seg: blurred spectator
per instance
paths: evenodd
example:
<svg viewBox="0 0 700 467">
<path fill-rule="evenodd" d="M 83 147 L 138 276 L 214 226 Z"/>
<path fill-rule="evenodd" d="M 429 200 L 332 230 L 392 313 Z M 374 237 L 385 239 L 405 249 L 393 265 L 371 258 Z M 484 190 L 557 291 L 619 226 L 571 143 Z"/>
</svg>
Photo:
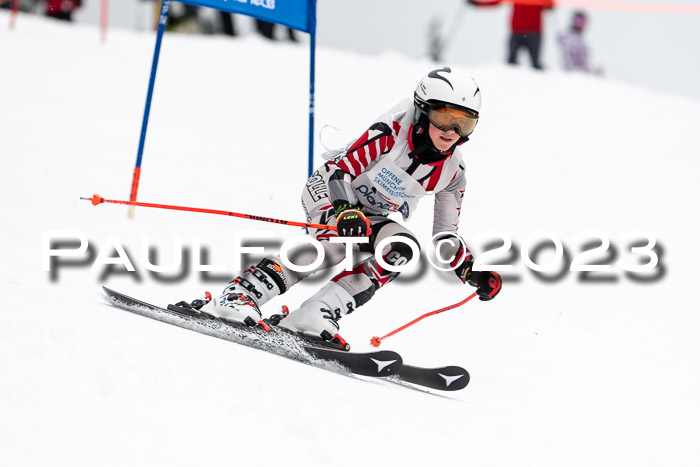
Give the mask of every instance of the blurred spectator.
<svg viewBox="0 0 700 467">
<path fill-rule="evenodd" d="M 72 21 L 72 13 L 81 6 L 81 0 L 46 0 L 46 7 L 45 11 L 47 16 L 57 19 L 69 21 Z"/>
<path fill-rule="evenodd" d="M 265 37 L 269 39 L 274 40 L 274 32 L 276 24 L 267 22 L 257 19 L 256 20 L 256 28 L 259 33 Z M 297 42 L 297 38 L 295 37 L 294 30 L 290 28 L 286 28 L 287 30 L 287 35 L 290 41 Z"/>
<path fill-rule="evenodd" d="M 440 20 L 434 17 L 429 24 L 429 45 L 428 43 L 429 54 L 431 58 L 434 62 L 440 62 L 443 48 L 444 45 L 442 37 L 442 26 Z"/>
<path fill-rule="evenodd" d="M 587 17 L 584 12 L 579 11 L 574 13 L 570 28 L 559 36 L 559 41 L 561 45 L 563 54 L 564 68 L 567 71 L 579 71 L 596 73 L 601 74 L 601 69 L 592 69 L 589 62 L 589 46 L 584 42 L 583 33 L 587 24 Z"/>
<path fill-rule="evenodd" d="M 168 12 L 168 18 L 165 30 L 189 33 L 199 33 L 198 11 L 200 7 L 179 2 L 173 2 Z"/>
<path fill-rule="evenodd" d="M 0 0 L 0 9 L 12 9 L 14 1 L 16 1 L 18 11 L 26 12 L 30 13 L 36 11 L 38 2 L 41 0 Z"/>
<path fill-rule="evenodd" d="M 518 64 L 517 56 L 520 49 L 525 46 L 529 54 L 532 66 L 536 69 L 543 69 L 540 60 L 540 54 L 542 38 L 542 13 L 544 9 L 549 9 L 553 8 L 554 4 L 552 0 L 543 0 L 542 5 L 531 5 L 514 3 L 512 12 L 511 23 L 511 34 L 509 42 L 508 61 L 509 64 Z"/>
<path fill-rule="evenodd" d="M 507 62 L 510 64 L 518 64 L 518 53 L 521 48 L 525 47 L 529 53 L 532 66 L 537 69 L 543 69 L 540 60 L 540 53 L 542 38 L 542 10 L 554 8 L 554 0 L 542 0 L 536 4 L 521 4 L 514 0 L 511 19 L 511 33 L 508 44 L 508 55 Z M 470 4 L 481 7 L 486 7 L 499 5 L 503 0 L 466 0 Z"/>
<path fill-rule="evenodd" d="M 233 20 L 233 14 L 227 13 L 229 12 L 219 11 L 219 15 L 221 20 L 222 30 L 225 35 L 232 36 L 236 36 L 235 24 Z"/>
</svg>

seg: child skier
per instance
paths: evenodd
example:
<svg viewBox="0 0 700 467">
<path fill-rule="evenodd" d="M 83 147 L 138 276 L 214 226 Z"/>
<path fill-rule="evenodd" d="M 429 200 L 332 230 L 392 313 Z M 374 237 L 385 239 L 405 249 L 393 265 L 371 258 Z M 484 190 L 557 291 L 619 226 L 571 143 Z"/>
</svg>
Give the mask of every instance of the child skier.
<svg viewBox="0 0 700 467">
<path fill-rule="evenodd" d="M 413 103 L 407 98 L 381 117 L 338 158 L 321 166 L 307 182 L 302 191 L 302 204 L 309 222 L 337 226 L 337 231 L 312 229 L 309 233 L 323 246 L 326 259 L 322 265 L 309 272 L 293 271 L 284 265 L 279 255 L 267 257 L 231 282 L 219 297 L 206 304 L 202 310 L 232 321 L 253 325 L 263 319 L 259 307 L 313 273 L 340 263 L 345 258 L 345 243 L 330 243 L 329 238 L 340 236 L 368 237 L 370 242 L 360 245 L 360 251 L 374 252 L 375 246 L 388 237 L 399 236 L 418 242 L 408 229 L 387 216 L 400 211 L 405 221 L 413 213 L 420 198 L 433 194 L 435 210 L 433 226 L 434 242 L 456 237 L 461 205 L 466 183 L 464 166 L 458 146 L 467 141 L 478 120 L 481 98 L 479 87 L 473 79 L 445 67 L 431 72 L 421 79 L 415 91 Z M 381 267 L 373 255 L 341 273 L 279 322 L 281 327 L 330 341 L 339 331 L 338 319 L 368 302 L 377 290 L 399 275 Z M 496 272 L 472 271 L 473 260 L 469 251 L 454 241 L 443 245 L 441 252 L 443 257 L 453 258 L 452 266 L 461 281 L 476 287 L 481 300 L 490 300 L 500 292 L 501 280 Z M 383 249 L 382 256 L 386 264 L 396 266 L 408 263 L 413 258 L 413 250 L 404 242 L 392 241 Z M 315 250 L 311 255 L 301 253 L 293 260 L 296 265 L 310 265 L 316 258 Z"/>
<path fill-rule="evenodd" d="M 570 28 L 559 36 L 558 40 L 562 47 L 564 71 L 581 71 L 591 73 L 602 74 L 602 70 L 591 66 L 589 62 L 589 47 L 584 39 L 584 33 L 588 22 L 586 14 L 581 11 L 576 11 L 573 16 Z"/>
</svg>

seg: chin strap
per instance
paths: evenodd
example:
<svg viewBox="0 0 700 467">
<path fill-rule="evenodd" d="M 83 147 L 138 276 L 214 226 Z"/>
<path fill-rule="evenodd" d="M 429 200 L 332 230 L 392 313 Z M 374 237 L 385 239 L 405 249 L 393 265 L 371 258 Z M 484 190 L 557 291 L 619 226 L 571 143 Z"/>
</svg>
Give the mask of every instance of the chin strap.
<svg viewBox="0 0 700 467">
<path fill-rule="evenodd" d="M 429 137 L 424 138 L 418 138 L 421 140 L 419 145 L 414 148 L 408 155 L 412 158 L 424 164 L 435 164 L 440 163 L 452 155 L 453 151 L 459 143 L 459 141 L 452 146 L 448 151 L 442 152 L 436 149 Z"/>
<path fill-rule="evenodd" d="M 426 143 L 427 144 L 421 144 L 421 145 L 414 148 L 408 155 L 412 158 L 420 159 L 420 156 L 425 152 L 431 149 L 430 145 Z"/>
</svg>

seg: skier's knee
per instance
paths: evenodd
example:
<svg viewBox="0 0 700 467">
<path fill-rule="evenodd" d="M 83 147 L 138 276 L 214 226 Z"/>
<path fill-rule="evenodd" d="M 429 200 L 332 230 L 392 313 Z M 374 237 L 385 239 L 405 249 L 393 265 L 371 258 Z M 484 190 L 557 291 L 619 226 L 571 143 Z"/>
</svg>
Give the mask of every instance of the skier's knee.
<svg viewBox="0 0 700 467">
<path fill-rule="evenodd" d="M 392 266 L 402 266 L 409 263 L 414 257 L 414 248 L 410 245 L 411 242 L 417 246 L 416 254 L 420 255 L 420 247 L 416 238 L 412 235 L 408 233 L 398 233 L 393 236 L 400 237 L 405 237 L 408 241 L 393 241 L 388 244 L 388 250 L 383 254 L 383 258 L 386 263 Z"/>
</svg>

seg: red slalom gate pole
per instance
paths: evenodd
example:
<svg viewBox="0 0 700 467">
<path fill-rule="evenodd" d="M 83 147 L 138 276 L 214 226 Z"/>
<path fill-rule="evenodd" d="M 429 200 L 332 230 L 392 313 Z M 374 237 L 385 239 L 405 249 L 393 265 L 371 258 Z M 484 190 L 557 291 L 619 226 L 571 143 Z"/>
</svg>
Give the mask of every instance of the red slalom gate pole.
<svg viewBox="0 0 700 467">
<path fill-rule="evenodd" d="M 475 292 L 463 300 L 455 304 L 424 314 L 410 322 L 393 331 L 382 337 L 372 337 L 370 342 L 372 346 L 377 347 L 381 346 L 381 341 L 409 327 L 427 317 L 447 311 L 458 307 L 466 303 L 472 299 L 478 294 Z"/>
<path fill-rule="evenodd" d="M 10 20 L 10 24 L 9 26 L 10 30 L 13 30 L 15 26 L 16 19 L 19 5 L 19 0 L 12 0 L 11 7 Z"/>
<path fill-rule="evenodd" d="M 108 17 L 108 13 L 109 7 L 108 0 L 101 0 L 100 17 L 101 43 L 105 43 L 107 38 Z"/>
<path fill-rule="evenodd" d="M 308 223 L 284 220 L 227 211 L 201 208 L 148 203 L 132 201 L 114 200 L 106 199 L 95 193 L 92 197 L 82 197 L 79 199 L 91 201 L 94 206 L 104 203 L 118 204 L 163 209 L 195 212 L 211 214 L 215 214 L 273 223 L 292 226 L 311 228 L 336 231 L 337 227 L 329 225 Z"/>
</svg>

